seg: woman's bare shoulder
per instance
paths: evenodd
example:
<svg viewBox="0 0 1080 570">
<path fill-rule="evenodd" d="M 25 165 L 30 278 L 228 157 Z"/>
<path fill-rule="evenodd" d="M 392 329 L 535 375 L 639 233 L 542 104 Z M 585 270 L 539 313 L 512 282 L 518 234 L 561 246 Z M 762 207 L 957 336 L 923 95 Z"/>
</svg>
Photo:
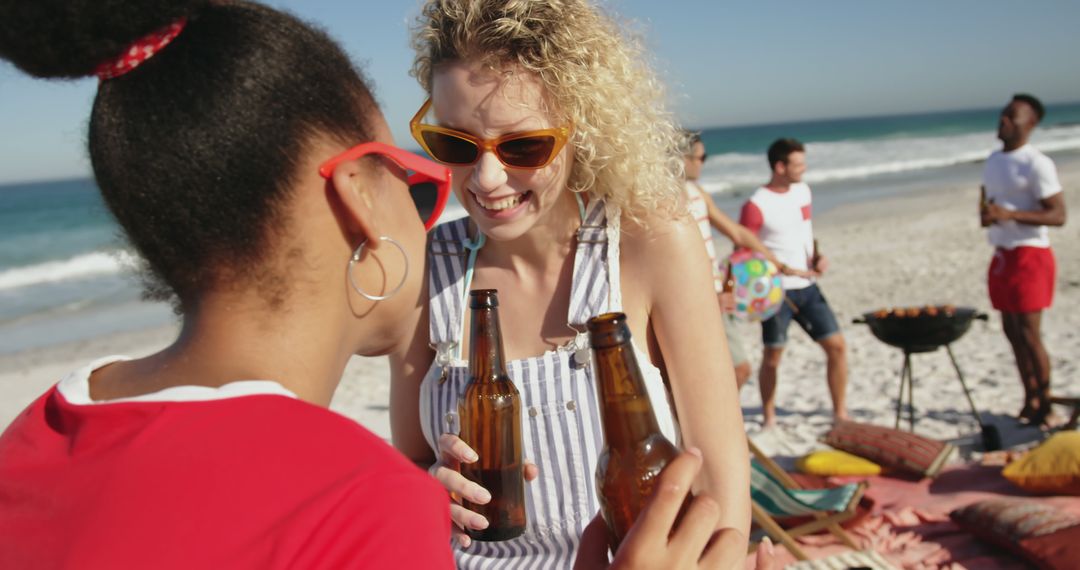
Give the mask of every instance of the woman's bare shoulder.
<svg viewBox="0 0 1080 570">
<path fill-rule="evenodd" d="M 639 220 L 624 215 L 621 221 L 621 247 L 624 259 L 647 259 L 651 262 L 657 261 L 650 258 L 658 254 L 668 256 L 674 253 L 679 249 L 693 245 L 695 248 L 700 247 L 701 237 L 700 231 L 689 217 L 676 217 L 659 214 L 655 214 Z"/>
</svg>

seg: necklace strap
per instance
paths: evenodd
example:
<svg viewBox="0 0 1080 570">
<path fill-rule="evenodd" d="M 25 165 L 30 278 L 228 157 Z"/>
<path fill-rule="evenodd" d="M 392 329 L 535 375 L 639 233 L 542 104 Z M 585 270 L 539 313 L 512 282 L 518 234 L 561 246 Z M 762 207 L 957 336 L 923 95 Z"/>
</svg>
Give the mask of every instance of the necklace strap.
<svg viewBox="0 0 1080 570">
<path fill-rule="evenodd" d="M 464 248 L 469 251 L 464 276 L 464 285 L 462 289 L 461 307 L 462 313 L 460 334 L 458 343 L 456 343 L 455 349 L 457 361 L 462 359 L 462 344 L 459 339 L 464 339 L 464 313 L 467 309 L 466 300 L 467 300 L 473 276 L 476 258 L 479 251 L 486 243 L 486 235 L 478 230 L 475 237 L 471 239 L 466 236 L 461 243 Z"/>
<path fill-rule="evenodd" d="M 462 340 L 465 334 L 465 322 L 464 313 L 467 309 L 466 301 L 470 290 L 475 268 L 476 259 L 479 251 L 486 243 L 486 235 L 478 229 L 474 238 L 470 238 L 466 235 L 461 241 L 461 246 L 469 251 L 464 273 L 464 279 L 460 306 L 462 313 L 460 321 L 459 339 L 454 348 L 457 361 L 462 359 Z M 579 212 L 580 225 L 577 234 L 580 243 L 582 230 L 586 225 L 586 207 L 581 193 L 573 193 Z M 577 331 L 568 321 L 568 326 Z M 580 345 L 580 337 L 575 339 Z"/>
</svg>

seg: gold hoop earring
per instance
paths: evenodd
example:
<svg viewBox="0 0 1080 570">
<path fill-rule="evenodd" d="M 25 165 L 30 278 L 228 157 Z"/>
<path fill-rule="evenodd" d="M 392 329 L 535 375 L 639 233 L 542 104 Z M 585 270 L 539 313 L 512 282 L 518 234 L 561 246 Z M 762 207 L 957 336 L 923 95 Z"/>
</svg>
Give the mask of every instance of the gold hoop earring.
<svg viewBox="0 0 1080 570">
<path fill-rule="evenodd" d="M 396 247 L 402 254 L 405 262 L 405 270 L 400 282 L 390 291 L 383 295 L 373 295 L 368 293 L 361 288 L 356 281 L 353 272 L 356 264 L 360 261 L 363 251 L 367 244 L 367 238 L 362 242 L 353 253 L 348 263 L 347 269 L 347 273 L 350 285 L 358 294 L 367 299 L 373 301 L 379 301 L 389 299 L 398 293 L 404 285 L 408 277 L 409 271 L 409 259 L 407 253 L 404 248 L 399 242 L 388 236 L 380 236 L 378 240 L 390 243 Z"/>
</svg>

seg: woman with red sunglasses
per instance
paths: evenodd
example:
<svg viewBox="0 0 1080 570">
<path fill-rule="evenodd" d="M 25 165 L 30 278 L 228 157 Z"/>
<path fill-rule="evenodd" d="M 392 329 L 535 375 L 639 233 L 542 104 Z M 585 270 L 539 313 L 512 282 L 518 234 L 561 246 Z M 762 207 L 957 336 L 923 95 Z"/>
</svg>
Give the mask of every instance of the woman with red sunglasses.
<svg viewBox="0 0 1080 570">
<path fill-rule="evenodd" d="M 457 435 L 456 401 L 467 383 L 468 317 L 463 299 L 470 289 L 499 289 L 503 332 L 508 371 L 522 397 L 523 450 L 540 475 L 527 485 L 527 528 L 524 536 L 504 542 L 471 542 L 464 528 L 483 529 L 489 521 L 457 502 L 451 505 L 459 568 L 491 567 L 492 561 L 549 568 L 564 567 L 572 560 L 584 528 L 599 510 L 593 476 L 603 442 L 585 325 L 587 318 L 610 310 L 627 312 L 654 409 L 668 438 L 703 450 L 705 463 L 697 488 L 720 501 L 717 544 L 726 568 L 743 564 L 750 521 L 748 458 L 735 380 L 702 240 L 686 212 L 681 182 L 680 134 L 666 109 L 664 93 L 638 45 L 587 0 L 508 2 L 501 0 L 427 0 L 413 37 L 417 53 L 413 71 L 429 97 L 410 123 L 413 136 L 430 156 L 453 171 L 453 190 L 469 216 L 437 227 L 430 242 L 427 320 L 408 351 L 393 355 L 395 377 L 391 412 L 394 443 L 403 453 L 431 470 L 453 496 L 484 504 L 490 494 L 458 473 L 457 466 L 477 457 Z M 664 384 L 669 383 L 673 410 Z"/>
<path fill-rule="evenodd" d="M 408 190 L 410 180 L 445 196 L 450 178 L 446 168 L 396 148 L 367 84 L 334 41 L 291 16 L 249 2 L 45 0 L 1 0 L 0 55 L 34 76 L 72 78 L 96 75 L 100 80 L 89 124 L 89 151 L 97 185 L 131 245 L 144 260 L 153 291 L 169 294 L 183 322 L 179 338 L 163 351 L 139 358 L 107 355 L 66 376 L 18 417 L 0 438 L 0 568 L 187 568 L 370 567 L 449 568 L 452 564 L 445 490 L 367 429 L 326 409 L 351 355 L 387 354 L 412 334 L 422 287 L 417 275 L 423 265 L 425 230 Z"/>
<path fill-rule="evenodd" d="M 450 187 L 448 169 L 397 148 L 365 82 L 336 43 L 291 16 L 246 1 L 113 2 L 90 0 L 0 0 L 0 55 L 34 76 L 69 78 L 97 75 L 100 81 L 89 126 L 89 150 L 98 186 L 159 292 L 171 295 L 183 323 L 180 337 L 162 352 L 139 358 L 105 356 L 68 375 L 25 410 L 0 436 L 0 568 L 451 568 L 450 523 L 446 494 L 438 483 L 365 428 L 326 409 L 350 356 L 392 353 L 411 340 L 420 312 L 425 231 L 438 217 Z M 701 461 L 688 452 L 664 474 L 664 489 L 618 560 L 627 567 L 651 567 L 659 560 L 696 568 L 717 513 L 715 502 L 695 501 L 697 515 L 669 538 L 676 512 Z M 582 567 L 607 562 L 595 549 Z"/>
</svg>

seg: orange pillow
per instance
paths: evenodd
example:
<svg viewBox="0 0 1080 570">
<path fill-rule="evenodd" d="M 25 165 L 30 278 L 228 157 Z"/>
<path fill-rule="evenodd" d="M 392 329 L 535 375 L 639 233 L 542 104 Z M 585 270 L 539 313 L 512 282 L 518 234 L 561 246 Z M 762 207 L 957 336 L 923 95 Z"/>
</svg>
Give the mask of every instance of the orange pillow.
<svg viewBox="0 0 1080 570">
<path fill-rule="evenodd" d="M 1025 456 L 1007 465 L 1003 471 L 1004 477 L 1021 488 L 1034 493 L 1065 495 L 1080 495 L 1080 431 L 1063 431 L 1055 434 Z"/>
</svg>

